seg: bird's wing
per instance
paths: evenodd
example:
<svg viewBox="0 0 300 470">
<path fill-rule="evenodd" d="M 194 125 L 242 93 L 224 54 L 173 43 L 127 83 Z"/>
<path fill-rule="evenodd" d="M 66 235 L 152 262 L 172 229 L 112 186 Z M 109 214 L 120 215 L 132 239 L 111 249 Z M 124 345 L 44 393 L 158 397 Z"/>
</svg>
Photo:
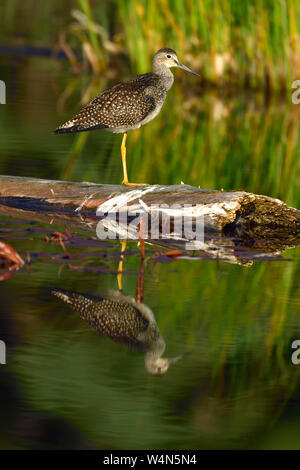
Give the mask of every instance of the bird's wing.
<svg viewBox="0 0 300 470">
<path fill-rule="evenodd" d="M 106 90 L 96 97 L 77 114 L 70 120 L 58 128 L 54 133 L 62 133 L 77 132 L 102 128 L 126 128 L 137 124 L 145 119 L 149 113 L 155 109 L 155 98 L 147 93 L 150 87 L 155 86 L 157 76 L 152 73 L 140 75 L 129 81 L 120 83 Z"/>
<path fill-rule="evenodd" d="M 149 321 L 136 307 L 125 301 L 112 300 L 108 298 L 82 294 L 71 291 L 54 288 L 52 293 L 68 304 L 71 308 L 79 313 L 80 317 L 96 331 L 110 338 L 115 341 L 125 343 L 126 345 L 139 350 L 146 350 L 146 345 L 138 339 L 140 334 L 146 331 L 149 325 Z"/>
<path fill-rule="evenodd" d="M 107 299 L 103 299 L 89 306 L 88 310 L 83 316 L 80 312 L 81 317 L 94 329 L 98 332 L 110 338 L 115 341 L 124 343 L 132 347 L 139 349 L 144 349 L 144 345 L 139 341 L 138 337 L 141 332 L 146 331 L 149 325 L 149 320 L 147 319 L 140 313 L 138 309 L 126 302 L 118 302 L 114 300 Z"/>
</svg>

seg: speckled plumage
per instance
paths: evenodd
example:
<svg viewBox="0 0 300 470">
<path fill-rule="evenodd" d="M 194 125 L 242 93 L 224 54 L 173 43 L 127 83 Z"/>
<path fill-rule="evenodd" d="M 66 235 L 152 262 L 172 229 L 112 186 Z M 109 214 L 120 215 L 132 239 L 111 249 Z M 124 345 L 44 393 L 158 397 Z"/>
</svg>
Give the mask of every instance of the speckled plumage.
<svg viewBox="0 0 300 470">
<path fill-rule="evenodd" d="M 96 297 L 60 289 L 53 289 L 52 293 L 58 297 L 70 306 L 73 310 L 77 311 L 80 315 L 93 329 L 117 342 L 122 342 L 134 348 L 143 350 L 160 335 L 152 312 L 143 304 L 137 302 L 129 296 L 113 291 L 108 293 L 106 297 Z"/>
<path fill-rule="evenodd" d="M 79 132 L 100 129 L 106 129 L 112 132 L 119 133 L 132 129 L 136 129 L 145 123 L 157 107 L 161 107 L 165 99 L 167 91 L 160 82 L 160 77 L 154 73 L 148 73 L 139 76 L 129 81 L 120 83 L 106 90 L 96 97 L 69 121 L 64 124 L 54 132 L 58 133 Z"/>
<path fill-rule="evenodd" d="M 136 301 L 135 299 L 118 291 L 109 291 L 104 297 L 97 297 L 55 288 L 51 292 L 66 303 L 80 315 L 93 329 L 115 341 L 124 343 L 129 346 L 139 350 L 144 351 L 144 358 L 146 371 L 153 375 L 161 375 L 166 373 L 170 364 L 175 363 L 181 356 L 173 358 L 165 358 L 161 357 L 165 349 L 165 342 L 159 331 L 153 312 L 144 304 Z"/>
<path fill-rule="evenodd" d="M 122 82 L 104 91 L 96 97 L 71 119 L 56 129 L 54 133 L 66 133 L 79 132 L 100 129 L 105 129 L 117 133 L 127 132 L 129 130 L 136 129 L 153 119 L 159 112 L 165 100 L 168 91 L 172 86 L 174 79 L 173 75 L 170 70 L 170 67 L 177 66 L 194 73 L 189 69 L 178 62 L 176 52 L 169 48 L 163 48 L 156 53 L 153 60 L 153 64 L 154 72 L 140 75 L 126 82 Z"/>
</svg>

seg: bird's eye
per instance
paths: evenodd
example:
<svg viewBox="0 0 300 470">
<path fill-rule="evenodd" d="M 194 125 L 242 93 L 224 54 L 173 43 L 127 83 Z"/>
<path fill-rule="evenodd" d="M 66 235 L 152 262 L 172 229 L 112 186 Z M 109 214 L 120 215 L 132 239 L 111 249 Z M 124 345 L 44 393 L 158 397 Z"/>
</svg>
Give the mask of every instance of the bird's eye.
<svg viewBox="0 0 300 470">
<path fill-rule="evenodd" d="M 167 58 L 171 58 L 171 55 L 167 55 Z"/>
</svg>

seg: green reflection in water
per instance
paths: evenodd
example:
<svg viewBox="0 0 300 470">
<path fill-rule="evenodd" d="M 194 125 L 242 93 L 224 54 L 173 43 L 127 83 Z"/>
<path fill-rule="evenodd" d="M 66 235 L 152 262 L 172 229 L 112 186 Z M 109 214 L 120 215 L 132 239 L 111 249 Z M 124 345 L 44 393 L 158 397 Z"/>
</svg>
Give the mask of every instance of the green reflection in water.
<svg viewBox="0 0 300 470">
<path fill-rule="evenodd" d="M 10 281 L 12 292 L 28 292 L 21 302 L 16 298 L 14 307 L 23 330 L 25 344 L 12 353 L 13 369 L 20 377 L 27 401 L 36 409 L 51 412 L 76 425 L 97 446 L 119 448 L 210 448 L 251 447 L 260 432 L 268 433 L 279 420 L 287 401 L 297 391 L 300 369 L 291 364 L 291 341 L 300 334 L 299 305 L 299 262 L 256 263 L 250 268 L 206 262 L 199 264 L 182 261 L 166 265 L 161 264 L 149 265 L 145 279 L 145 300 L 154 312 L 169 355 L 191 351 L 161 378 L 149 376 L 144 369 L 142 355 L 96 334 L 82 323 L 77 314 L 59 306 L 47 287 L 49 282 L 76 290 L 101 291 L 116 284 L 114 276 L 101 275 L 84 277 L 78 274 L 65 273 L 58 282 L 56 275 L 57 267 L 41 266 L 37 273 L 32 272 L 29 280 L 16 277 Z M 124 281 L 126 291 L 134 292 L 135 276 L 125 276 Z M 138 258 L 132 258 L 131 267 L 138 271 Z M 30 314 L 32 326 L 26 324 Z"/>
</svg>

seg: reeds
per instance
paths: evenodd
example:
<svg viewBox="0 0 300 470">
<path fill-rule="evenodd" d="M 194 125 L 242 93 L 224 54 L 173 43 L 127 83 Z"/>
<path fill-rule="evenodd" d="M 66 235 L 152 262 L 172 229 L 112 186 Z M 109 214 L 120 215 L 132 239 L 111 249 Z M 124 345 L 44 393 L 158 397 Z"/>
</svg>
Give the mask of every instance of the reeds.
<svg viewBox="0 0 300 470">
<path fill-rule="evenodd" d="M 153 52 L 159 47 L 166 45 L 175 48 L 181 58 L 200 70 L 205 79 L 216 84 L 232 80 L 253 87 L 285 88 L 287 80 L 300 73 L 299 60 L 300 4 L 291 0 L 273 1 L 265 0 L 257 2 L 246 0 L 239 2 L 232 0 L 181 0 L 129 0 L 125 2 L 119 0 L 118 4 L 120 17 L 125 31 L 125 39 L 132 60 L 139 72 L 143 71 L 150 66 L 149 61 Z"/>
<path fill-rule="evenodd" d="M 67 44 L 74 49 L 82 49 L 95 74 L 101 73 L 109 67 L 111 54 L 123 51 L 129 54 L 133 71 L 141 73 L 149 70 L 153 53 L 162 46 L 174 47 L 181 59 L 200 71 L 204 81 L 217 85 L 228 82 L 248 87 L 278 89 L 288 88 L 291 81 L 300 76 L 300 3 L 293 0 L 244 0 L 240 2 L 232 0 L 105 0 L 94 2 L 90 0 L 77 0 L 77 10 L 73 2 L 66 2 L 63 6 L 59 0 L 54 0 L 46 11 L 50 21 L 45 21 L 45 10 L 40 8 L 33 12 L 34 20 L 31 24 L 28 9 L 15 2 L 6 3 L 0 7 L 1 16 L 7 20 L 3 29 L 5 39 L 18 28 L 20 16 L 26 24 L 26 41 L 49 41 L 59 37 L 62 32 L 68 31 Z M 34 0 L 29 3 L 34 9 Z M 59 21 L 55 18 L 59 10 Z"/>
</svg>

